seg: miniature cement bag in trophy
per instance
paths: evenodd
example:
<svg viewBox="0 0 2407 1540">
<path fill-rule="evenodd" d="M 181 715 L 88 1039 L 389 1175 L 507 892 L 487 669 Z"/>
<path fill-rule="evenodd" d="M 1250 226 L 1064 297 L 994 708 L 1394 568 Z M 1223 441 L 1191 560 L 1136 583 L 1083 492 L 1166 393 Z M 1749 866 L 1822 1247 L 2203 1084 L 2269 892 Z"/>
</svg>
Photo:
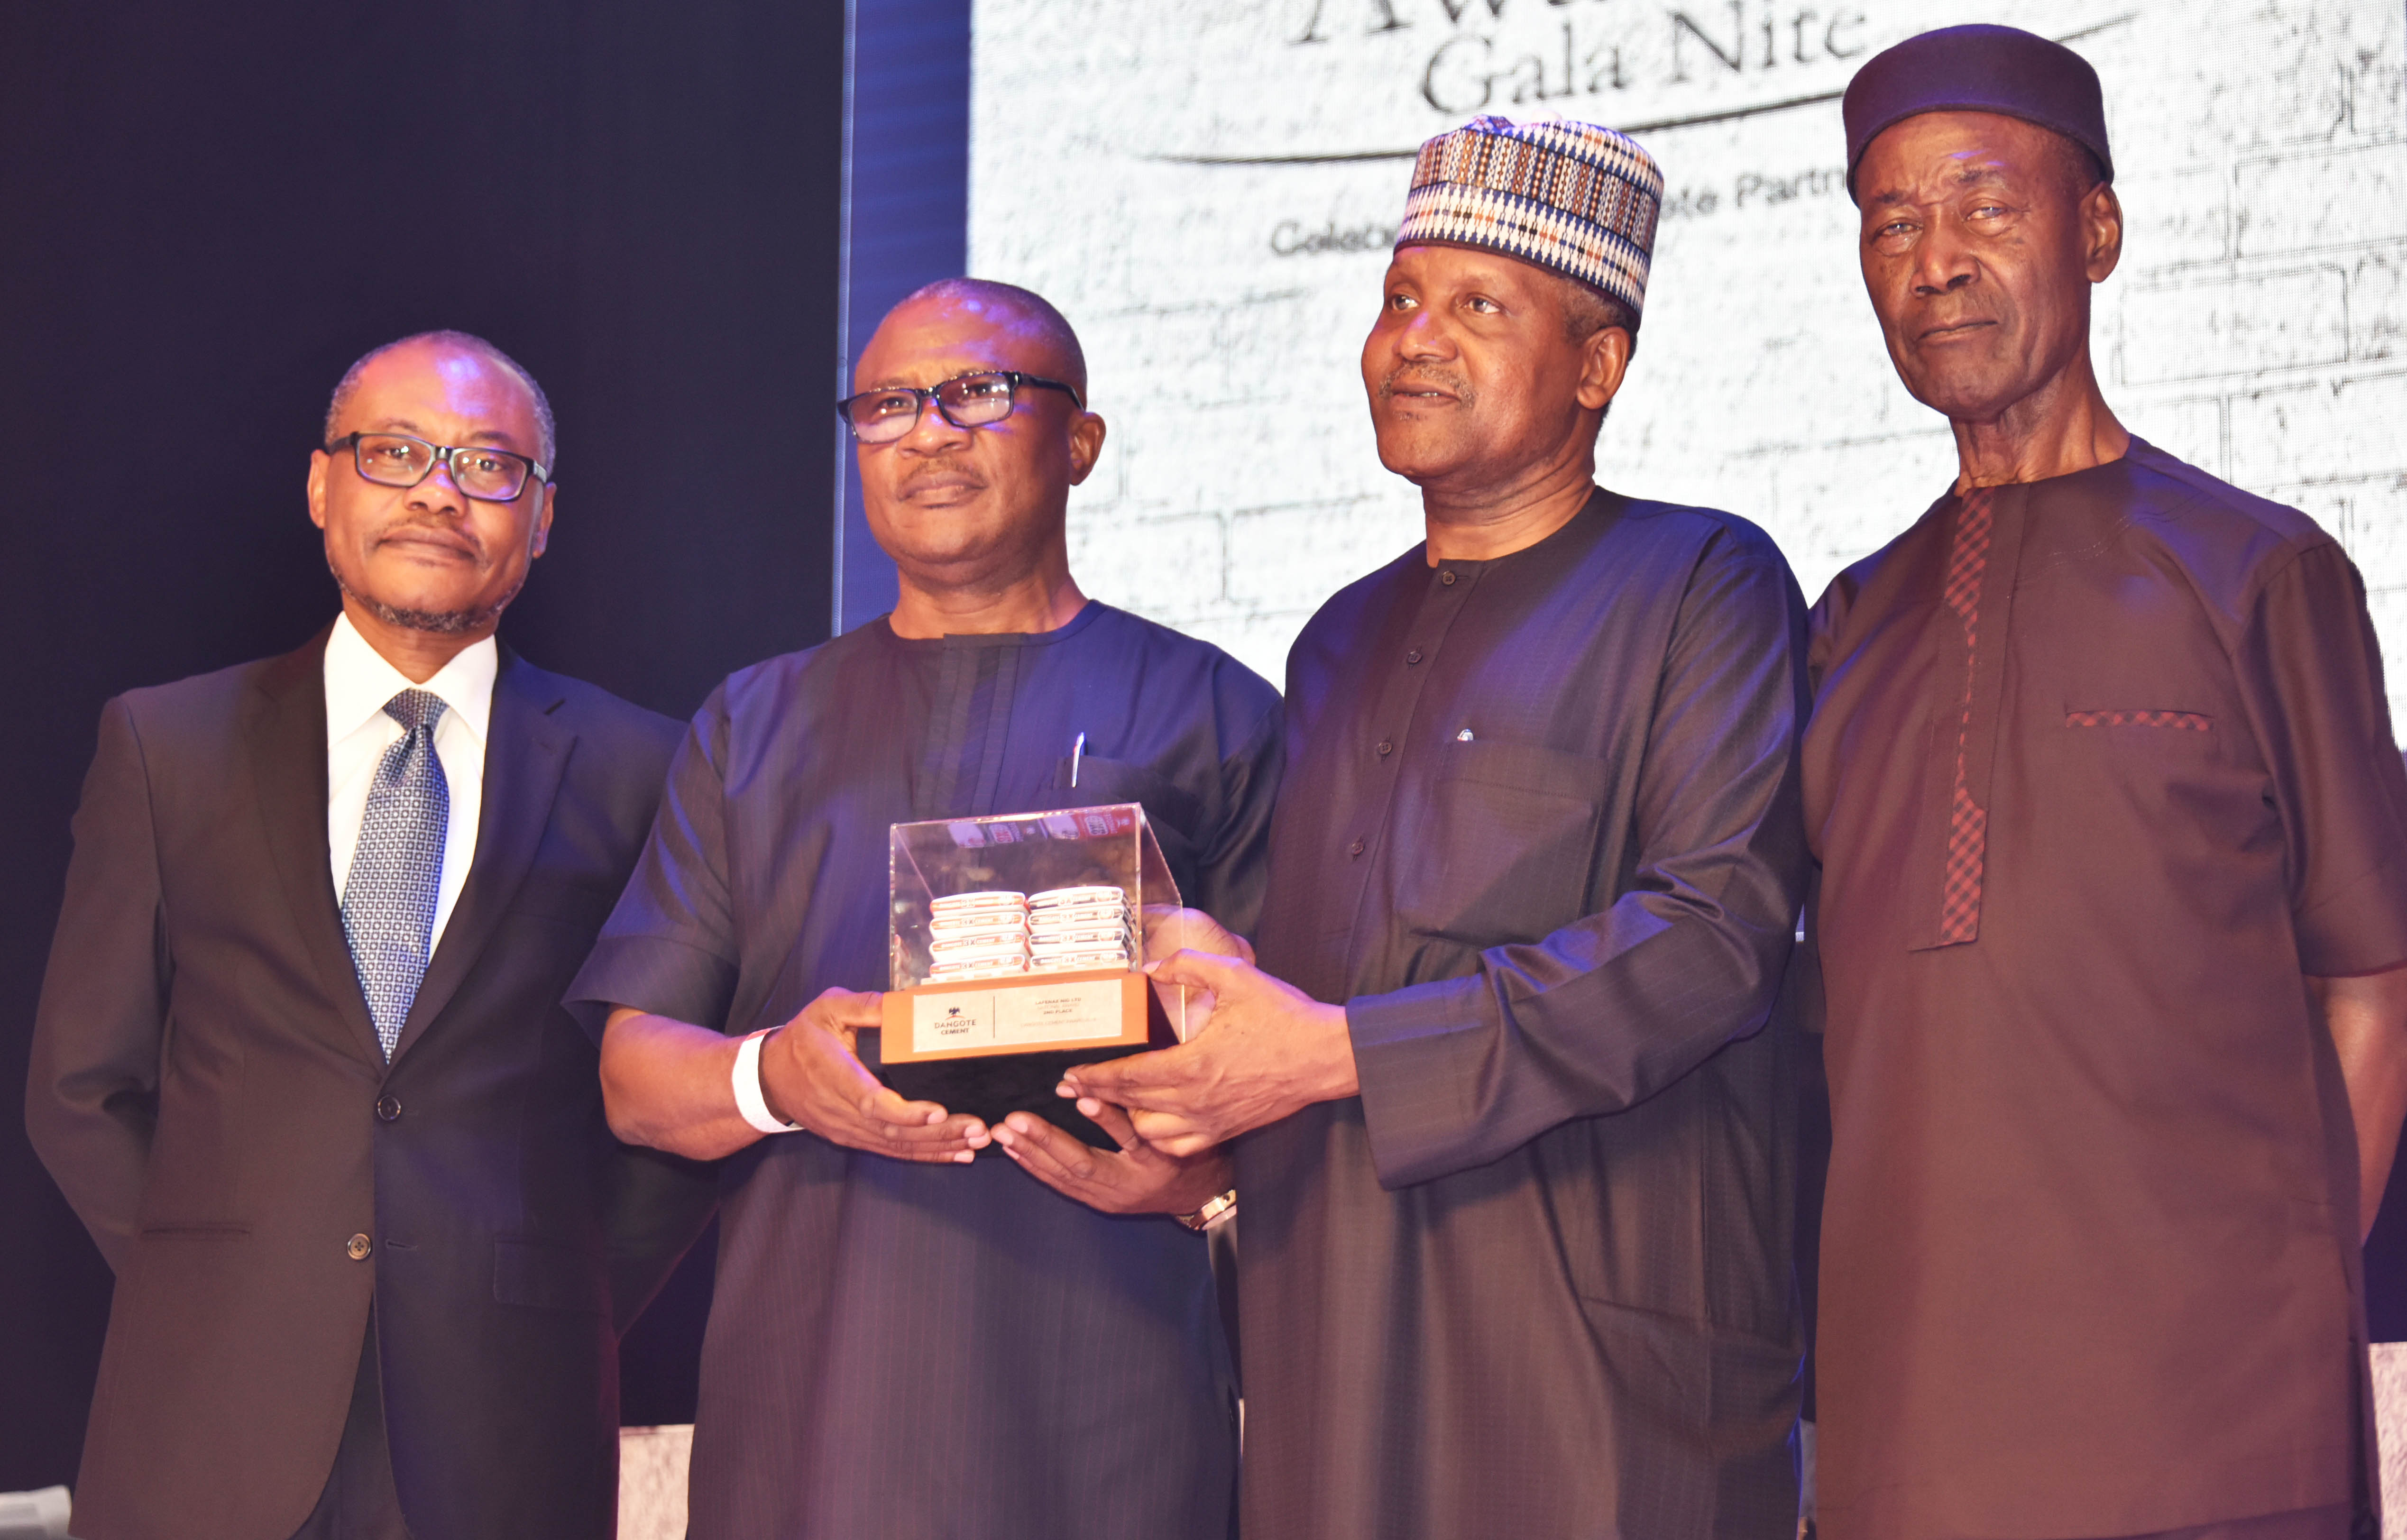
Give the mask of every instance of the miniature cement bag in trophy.
<svg viewBox="0 0 2407 1540">
<path fill-rule="evenodd" d="M 1093 1060 L 1178 1041 L 1186 1034 L 1186 991 L 1171 985 L 1157 991 L 1144 972 L 1144 915 L 1177 906 L 1180 896 L 1141 805 L 1123 804 L 1041 812 L 897 824 L 891 826 L 890 929 L 891 988 L 884 998 L 881 1063 L 890 1066 L 990 1056 L 1065 1054 Z"/>
</svg>

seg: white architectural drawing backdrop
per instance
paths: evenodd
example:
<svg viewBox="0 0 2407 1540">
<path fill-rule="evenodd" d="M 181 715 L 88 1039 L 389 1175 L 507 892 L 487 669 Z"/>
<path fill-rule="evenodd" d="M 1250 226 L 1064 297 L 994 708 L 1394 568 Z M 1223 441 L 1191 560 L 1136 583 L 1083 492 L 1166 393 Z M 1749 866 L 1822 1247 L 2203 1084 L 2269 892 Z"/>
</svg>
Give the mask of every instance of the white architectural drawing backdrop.
<svg viewBox="0 0 2407 1540">
<path fill-rule="evenodd" d="M 1729 507 L 1773 532 L 1812 600 L 1836 571 L 1905 526 L 1947 483 L 1953 458 L 1944 424 L 1895 383 L 1859 287 L 1836 93 L 1870 53 L 1926 27 L 1999 16 L 2072 43 L 2102 75 L 2129 229 L 2123 268 L 2101 291 L 2094 339 L 2110 398 L 2135 431 L 2243 487 L 2304 507 L 2345 541 L 2365 575 L 2391 666 L 2394 717 L 2407 698 L 2407 60 L 2400 0 L 2025 0 L 2012 7 L 1893 0 L 976 0 L 970 225 L 971 271 L 1039 289 L 1079 327 L 1111 437 L 1095 477 L 1072 500 L 1073 562 L 1089 592 L 1221 643 L 1276 683 L 1294 631 L 1329 592 L 1418 539 L 1417 494 L 1376 463 L 1357 364 L 1410 168 L 1398 153 L 1482 110 L 1580 116 L 1635 132 L 1664 166 L 1668 196 L 1636 364 L 1601 445 L 1602 478 L 1623 492 Z"/>
</svg>

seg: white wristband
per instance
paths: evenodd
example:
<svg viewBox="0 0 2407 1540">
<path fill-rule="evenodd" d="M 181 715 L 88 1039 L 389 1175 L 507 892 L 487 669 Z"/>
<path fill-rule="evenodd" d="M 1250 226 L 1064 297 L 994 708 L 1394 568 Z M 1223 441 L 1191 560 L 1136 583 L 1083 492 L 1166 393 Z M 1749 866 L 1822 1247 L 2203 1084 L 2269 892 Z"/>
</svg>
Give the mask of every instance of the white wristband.
<svg viewBox="0 0 2407 1540">
<path fill-rule="evenodd" d="M 802 1125 L 782 1122 L 769 1110 L 761 1085 L 760 1057 L 765 1038 L 777 1028 L 770 1028 L 748 1034 L 741 1041 L 732 1072 L 732 1084 L 738 1112 L 750 1126 L 765 1134 L 798 1131 Z"/>
</svg>

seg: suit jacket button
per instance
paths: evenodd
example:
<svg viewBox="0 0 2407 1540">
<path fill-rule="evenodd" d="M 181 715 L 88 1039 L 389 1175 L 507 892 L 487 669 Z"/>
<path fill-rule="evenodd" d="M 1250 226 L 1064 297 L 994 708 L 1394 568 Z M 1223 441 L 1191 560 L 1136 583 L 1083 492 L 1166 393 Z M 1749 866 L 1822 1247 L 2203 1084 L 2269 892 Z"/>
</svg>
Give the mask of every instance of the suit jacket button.
<svg viewBox="0 0 2407 1540">
<path fill-rule="evenodd" d="M 369 1236 L 364 1233 L 355 1233 L 349 1240 L 346 1246 L 347 1254 L 352 1261 L 364 1261 L 369 1255 L 372 1248 Z"/>
<path fill-rule="evenodd" d="M 380 1120 L 390 1123 L 398 1119 L 402 1112 L 402 1105 L 398 1099 L 391 1095 L 386 1095 L 379 1098 L 375 1105 L 376 1115 Z"/>
</svg>

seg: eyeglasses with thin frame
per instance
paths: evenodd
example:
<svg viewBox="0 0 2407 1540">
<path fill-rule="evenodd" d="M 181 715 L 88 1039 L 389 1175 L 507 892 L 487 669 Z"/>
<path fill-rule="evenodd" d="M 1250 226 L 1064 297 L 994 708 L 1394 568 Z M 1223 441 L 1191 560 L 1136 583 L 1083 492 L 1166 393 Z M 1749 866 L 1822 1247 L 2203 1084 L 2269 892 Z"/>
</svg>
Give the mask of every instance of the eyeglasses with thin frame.
<svg viewBox="0 0 2407 1540">
<path fill-rule="evenodd" d="M 446 466 L 459 491 L 474 500 L 506 503 L 518 499 L 531 479 L 539 485 L 548 481 L 548 468 L 527 456 L 487 446 L 438 446 L 408 435 L 354 432 L 324 447 L 330 455 L 350 448 L 356 468 L 363 478 L 380 485 L 413 488 L 428 478 L 438 464 Z"/>
<path fill-rule="evenodd" d="M 961 375 L 926 388 L 894 385 L 865 392 L 837 402 L 838 415 L 860 443 L 881 444 L 902 439 L 913 430 L 926 406 L 933 403 L 945 421 L 961 429 L 1000 422 L 1013 412 L 1018 389 L 1034 387 L 1062 392 L 1083 411 L 1084 404 L 1079 392 L 1068 383 L 1019 372 L 987 370 Z"/>
</svg>

